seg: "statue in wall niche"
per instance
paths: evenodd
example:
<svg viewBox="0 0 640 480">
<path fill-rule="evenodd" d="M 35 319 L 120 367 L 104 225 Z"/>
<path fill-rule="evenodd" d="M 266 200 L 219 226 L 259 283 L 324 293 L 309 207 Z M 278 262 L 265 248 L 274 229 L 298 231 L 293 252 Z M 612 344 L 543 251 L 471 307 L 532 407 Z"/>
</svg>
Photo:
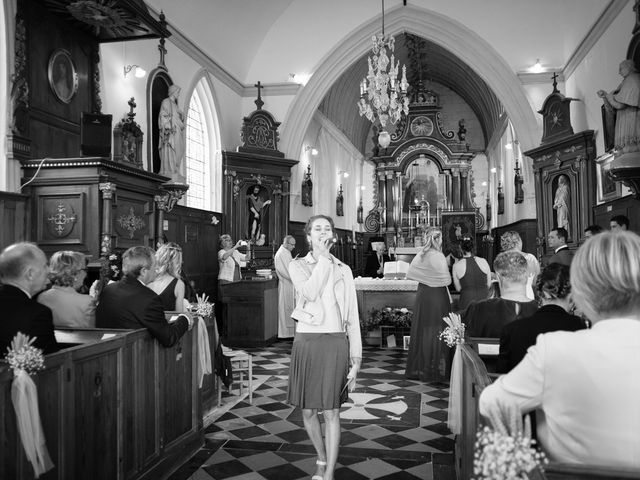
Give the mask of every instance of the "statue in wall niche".
<svg viewBox="0 0 640 480">
<path fill-rule="evenodd" d="M 570 211 L 570 194 L 569 181 L 566 175 L 560 175 L 558 178 L 558 182 L 554 198 L 553 208 L 556 210 L 556 226 L 564 228 L 570 233 L 569 225 Z"/>
<path fill-rule="evenodd" d="M 185 119 L 184 114 L 177 103 L 181 88 L 176 85 L 171 85 L 168 90 L 168 97 L 163 100 L 161 104 L 158 120 L 159 136 L 159 153 L 161 161 L 161 167 L 160 174 L 171 178 L 171 181 L 177 183 L 185 183 L 185 178 L 181 171 L 183 161 L 185 154 Z"/>
<path fill-rule="evenodd" d="M 250 192 L 247 197 L 248 217 L 248 238 L 255 244 L 261 241 L 260 245 L 264 245 L 266 241 L 266 236 L 262 231 L 262 226 L 266 224 L 265 219 L 271 200 L 265 200 L 261 195 L 261 188 L 259 185 L 255 185 L 249 189 Z"/>
<path fill-rule="evenodd" d="M 601 89 L 596 94 L 604 100 L 605 109 L 611 112 L 615 112 L 615 123 L 614 148 L 621 153 L 640 151 L 640 77 L 633 60 L 628 59 L 621 62 L 619 66 L 619 74 L 623 77 L 623 81 L 616 89 L 609 93 Z M 611 114 L 606 118 L 612 118 Z"/>
<path fill-rule="evenodd" d="M 344 200 L 342 184 L 340 184 L 336 199 L 336 216 L 344 216 L 344 212 L 343 207 Z"/>
</svg>

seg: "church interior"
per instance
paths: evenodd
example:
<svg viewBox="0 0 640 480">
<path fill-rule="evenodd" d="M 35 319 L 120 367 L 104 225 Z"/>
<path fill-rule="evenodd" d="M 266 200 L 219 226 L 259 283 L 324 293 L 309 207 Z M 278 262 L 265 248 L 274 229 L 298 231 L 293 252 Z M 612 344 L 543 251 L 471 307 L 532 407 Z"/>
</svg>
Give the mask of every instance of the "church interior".
<svg viewBox="0 0 640 480">
<path fill-rule="evenodd" d="M 170 347 L 159 343 L 144 329 L 54 327 L 60 351 L 45 355 L 44 370 L 32 375 L 41 422 L 38 437 L 51 459 L 39 475 L 12 405 L 13 370 L 0 359 L 0 479 L 308 479 L 319 466 L 300 411 L 286 401 L 293 335 L 294 282 L 283 302 L 284 279 L 277 266 L 283 250 L 288 262 L 310 256 L 308 220 L 317 215 L 332 217 L 332 255 L 352 271 L 364 344 L 357 388 L 341 408 L 342 434 L 335 474 L 336 479 L 472 479 L 476 430 L 482 423 L 477 399 L 485 378 L 497 379 L 487 358 L 498 351 L 495 337 L 462 362 L 462 432 L 448 428 L 450 382 L 405 378 L 410 327 L 383 330 L 369 342 L 364 327 L 375 312 L 413 310 L 419 288 L 406 272 L 427 246 L 427 232 L 437 228 L 451 275 L 468 239 L 492 271 L 504 233 L 517 232 L 524 251 L 544 266 L 554 262 L 560 245 L 549 237 L 559 231 L 573 255 L 587 242 L 590 226 L 607 231 L 625 218 L 627 230 L 640 233 L 640 86 L 640 8 L 638 0 L 487 1 L 455 0 L 245 0 L 232 2 L 220 0 L 2 0 L 0 8 L 0 200 L 0 250 L 20 242 L 32 242 L 50 259 L 59 251 L 75 251 L 86 257 L 84 294 L 94 281 L 107 290 L 131 248 L 173 245 L 181 252 L 183 296 L 195 306 L 206 296 L 214 309 Z M 539 478 L 638 478 L 638 470 L 573 465 L 553 460 Z M 628 107 L 613 98 L 633 76 L 636 80 L 635 104 Z M 447 289 L 453 312 L 461 297 L 453 283 Z M 210 357 L 208 374 L 202 365 L 203 347 Z M 225 361 L 236 376 L 222 380 Z"/>
</svg>

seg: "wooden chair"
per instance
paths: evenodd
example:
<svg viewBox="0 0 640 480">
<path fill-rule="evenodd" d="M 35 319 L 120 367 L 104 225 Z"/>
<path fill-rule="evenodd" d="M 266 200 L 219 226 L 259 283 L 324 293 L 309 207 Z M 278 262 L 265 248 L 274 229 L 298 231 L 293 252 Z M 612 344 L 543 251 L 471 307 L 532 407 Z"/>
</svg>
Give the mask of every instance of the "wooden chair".
<svg viewBox="0 0 640 480">
<path fill-rule="evenodd" d="M 249 403 L 252 404 L 253 383 L 252 382 L 252 356 L 247 352 L 240 350 L 226 350 L 222 354 L 230 359 L 232 368 L 232 375 L 239 374 L 239 395 L 244 395 L 244 376 L 246 372 L 248 380 L 248 393 Z M 217 376 L 218 407 L 222 405 L 222 390 L 223 384 L 221 378 Z M 233 382 L 233 378 L 228 390 L 232 394 Z"/>
</svg>

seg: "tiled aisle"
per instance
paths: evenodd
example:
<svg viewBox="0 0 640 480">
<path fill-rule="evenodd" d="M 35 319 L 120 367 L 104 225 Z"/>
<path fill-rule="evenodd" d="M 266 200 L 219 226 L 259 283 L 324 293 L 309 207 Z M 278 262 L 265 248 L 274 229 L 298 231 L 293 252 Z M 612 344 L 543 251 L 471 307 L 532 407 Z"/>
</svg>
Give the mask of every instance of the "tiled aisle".
<svg viewBox="0 0 640 480">
<path fill-rule="evenodd" d="M 402 350 L 365 347 L 363 364 L 356 391 L 350 395 L 350 402 L 344 405 L 341 412 L 342 438 L 335 478 L 347 480 L 374 479 L 383 480 L 425 479 L 455 480 L 453 463 L 453 439 L 445 424 L 448 392 L 446 384 L 428 384 L 404 379 L 406 352 Z M 172 476 L 170 480 L 277 480 L 310 479 L 315 469 L 315 453 L 302 424 L 300 411 L 285 403 L 291 342 L 283 341 L 263 349 L 247 349 L 254 357 L 254 387 L 253 406 L 247 402 L 246 391 L 243 398 L 223 393 L 224 405 L 214 413 L 213 422 L 205 431 L 205 447 Z"/>
</svg>

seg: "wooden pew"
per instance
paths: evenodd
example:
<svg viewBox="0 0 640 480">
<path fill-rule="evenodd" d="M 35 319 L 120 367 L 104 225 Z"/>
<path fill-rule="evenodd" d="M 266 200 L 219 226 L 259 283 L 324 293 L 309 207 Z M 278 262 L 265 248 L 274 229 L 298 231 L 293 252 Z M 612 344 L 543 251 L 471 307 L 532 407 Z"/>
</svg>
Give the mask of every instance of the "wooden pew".
<svg viewBox="0 0 640 480">
<path fill-rule="evenodd" d="M 48 450 L 56 467 L 39 478 L 62 480 L 162 479 L 192 456 L 204 443 L 201 406 L 196 375 L 196 330 L 187 332 L 175 347 L 163 348 L 146 330 L 93 330 L 56 331 L 62 343 L 70 347 L 45 357 L 45 369 L 32 376 L 38 388 L 39 408 Z M 16 428 L 16 421 L 11 398 L 12 371 L 3 364 L 0 368 L 0 478 L 23 480 L 34 478 L 32 468 L 25 456 Z M 114 336 L 102 339 L 105 334 Z"/>
<path fill-rule="evenodd" d="M 456 438 L 455 457 L 457 478 L 461 480 L 467 480 L 473 477 L 473 464 L 474 446 L 477 429 L 485 423 L 479 413 L 478 404 L 479 396 L 483 389 L 500 375 L 488 372 L 485 362 L 495 366 L 496 353 L 492 352 L 492 345 L 499 344 L 499 339 L 481 338 L 471 338 L 463 347 L 463 385 L 462 430 L 460 435 Z M 551 462 L 545 469 L 545 473 L 531 479 L 544 480 L 613 480 L 640 479 L 640 470 L 606 467 L 590 465 L 578 465 L 555 462 Z M 483 355 L 477 354 L 479 350 Z"/>
</svg>

